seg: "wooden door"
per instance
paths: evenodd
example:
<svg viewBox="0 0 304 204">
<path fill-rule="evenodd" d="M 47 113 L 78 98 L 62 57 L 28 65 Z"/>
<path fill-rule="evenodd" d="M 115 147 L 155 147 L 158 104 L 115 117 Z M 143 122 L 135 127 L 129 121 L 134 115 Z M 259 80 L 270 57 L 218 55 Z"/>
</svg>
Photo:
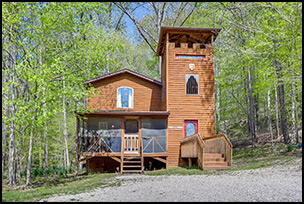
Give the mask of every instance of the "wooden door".
<svg viewBox="0 0 304 204">
<path fill-rule="evenodd" d="M 138 131 L 139 133 L 138 121 L 135 119 L 126 119 L 125 122 L 125 127 L 124 142 L 125 140 L 124 148 L 125 146 L 124 151 L 126 153 L 138 153 L 139 149 L 139 136 Z"/>
<path fill-rule="evenodd" d="M 185 120 L 184 123 L 184 136 L 187 137 L 198 133 L 198 121 L 196 120 Z"/>
</svg>

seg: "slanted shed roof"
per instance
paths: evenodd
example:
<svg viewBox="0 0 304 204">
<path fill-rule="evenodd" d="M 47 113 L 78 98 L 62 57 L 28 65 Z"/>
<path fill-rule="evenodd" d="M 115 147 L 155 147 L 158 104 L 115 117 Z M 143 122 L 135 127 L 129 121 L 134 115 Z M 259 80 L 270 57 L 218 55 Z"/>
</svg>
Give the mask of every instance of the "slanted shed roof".
<svg viewBox="0 0 304 204">
<path fill-rule="evenodd" d="M 75 110 L 75 113 L 81 116 L 104 115 L 129 116 L 166 116 L 170 115 L 170 112 L 168 111 L 133 111 L 115 110 L 97 110 L 95 111 L 94 111 L 86 113 L 76 112 Z"/>
<path fill-rule="evenodd" d="M 128 73 L 132 75 L 140 78 L 153 83 L 158 85 L 162 86 L 161 82 L 160 82 L 156 80 L 135 72 L 128 69 L 125 69 L 115 72 L 100 76 L 90 80 L 83 82 L 83 84 L 86 84 L 93 83 L 100 80 L 111 77 L 116 76 L 120 74 L 123 74 Z"/>
<path fill-rule="evenodd" d="M 213 40 L 215 40 L 221 29 L 215 28 L 199 28 L 179 27 L 178 27 L 165 26 L 161 27 L 157 52 L 157 56 L 161 56 L 163 53 L 163 49 L 166 44 L 166 34 L 169 33 L 169 42 L 174 42 L 180 40 L 181 38 L 185 38 L 187 42 L 195 43 L 199 43 L 210 44 L 213 36 Z"/>
</svg>

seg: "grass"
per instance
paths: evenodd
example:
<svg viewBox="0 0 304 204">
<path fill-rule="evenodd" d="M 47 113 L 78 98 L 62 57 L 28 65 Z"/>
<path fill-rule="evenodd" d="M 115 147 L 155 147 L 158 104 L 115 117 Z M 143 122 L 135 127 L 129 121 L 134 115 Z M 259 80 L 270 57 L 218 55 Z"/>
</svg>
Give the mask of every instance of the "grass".
<svg viewBox="0 0 304 204">
<path fill-rule="evenodd" d="M 173 168 L 165 170 L 147 171 L 144 173 L 147 175 L 203 175 L 224 174 L 228 172 L 242 170 L 255 169 L 268 167 L 278 165 L 291 165 L 298 164 L 302 162 L 302 149 L 290 148 L 290 146 L 283 144 L 279 144 L 273 147 L 269 146 L 264 146 L 251 148 L 235 149 L 233 151 L 233 161 L 232 168 L 227 170 L 213 171 L 204 171 L 200 169 L 195 165 L 190 168 L 188 166 L 178 167 Z"/>
<path fill-rule="evenodd" d="M 106 174 L 92 174 L 75 177 L 74 176 L 70 176 L 66 178 L 50 178 L 42 179 L 28 187 L 24 186 L 19 186 L 12 188 L 7 186 L 3 186 L 2 193 L 2 202 L 27 202 L 29 201 L 34 202 L 54 195 L 55 194 L 75 194 L 79 193 L 99 187 L 103 187 L 111 185 L 118 185 L 115 183 L 110 183 L 104 179 L 112 177 L 116 176 L 113 172 L 113 174 L 108 173 Z"/>
<path fill-rule="evenodd" d="M 36 177 L 31 186 L 20 185 L 22 186 L 9 187 L 2 182 L 2 202 L 17 202 L 38 201 L 55 195 L 56 194 L 75 194 L 87 191 L 99 187 L 119 185 L 119 184 L 106 179 L 114 176 L 117 174 L 105 173 L 103 174 L 95 174 L 83 175 L 76 177 L 72 176 L 62 177 L 58 176 L 54 177 L 49 176 L 47 177 Z M 145 175 L 200 175 L 204 174 L 205 175 L 224 174 L 228 172 L 240 170 L 263 168 L 266 167 L 280 165 L 292 165 L 302 163 L 302 149 L 287 147 L 287 145 L 282 144 L 278 144 L 273 147 L 265 146 L 252 148 L 234 149 L 233 152 L 233 164 L 231 169 L 218 171 L 204 171 L 200 169 L 195 164 L 191 167 L 185 166 L 172 168 L 165 170 L 145 171 Z M 70 201 L 77 201 L 75 198 Z"/>
</svg>

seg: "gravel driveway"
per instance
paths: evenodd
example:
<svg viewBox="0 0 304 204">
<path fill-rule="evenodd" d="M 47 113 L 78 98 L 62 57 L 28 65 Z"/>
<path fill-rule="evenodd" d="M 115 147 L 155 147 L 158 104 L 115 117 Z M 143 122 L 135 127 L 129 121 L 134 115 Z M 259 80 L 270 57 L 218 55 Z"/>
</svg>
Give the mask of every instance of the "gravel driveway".
<svg viewBox="0 0 304 204">
<path fill-rule="evenodd" d="M 295 201 L 302 202 L 302 164 L 297 166 L 260 168 L 261 169 L 236 171 L 218 175 L 174 175 L 158 176 L 136 175 L 123 175 L 108 179 L 112 182 L 121 182 L 120 186 L 100 188 L 87 192 L 75 195 L 61 195 L 42 200 L 55 202 L 64 201 L 106 202 L 109 201 L 134 201 L 141 202 L 182 201 L 187 202 L 192 201 L 207 202 L 226 201 L 230 202 L 239 201 Z"/>
</svg>

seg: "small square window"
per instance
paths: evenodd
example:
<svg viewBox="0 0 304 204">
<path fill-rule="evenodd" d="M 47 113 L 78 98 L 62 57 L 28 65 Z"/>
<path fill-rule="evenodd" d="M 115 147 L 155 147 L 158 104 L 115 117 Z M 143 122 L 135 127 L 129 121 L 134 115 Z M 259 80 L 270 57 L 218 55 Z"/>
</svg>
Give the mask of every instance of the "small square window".
<svg viewBox="0 0 304 204">
<path fill-rule="evenodd" d="M 99 130 L 107 130 L 108 128 L 108 122 L 99 122 Z"/>
</svg>

